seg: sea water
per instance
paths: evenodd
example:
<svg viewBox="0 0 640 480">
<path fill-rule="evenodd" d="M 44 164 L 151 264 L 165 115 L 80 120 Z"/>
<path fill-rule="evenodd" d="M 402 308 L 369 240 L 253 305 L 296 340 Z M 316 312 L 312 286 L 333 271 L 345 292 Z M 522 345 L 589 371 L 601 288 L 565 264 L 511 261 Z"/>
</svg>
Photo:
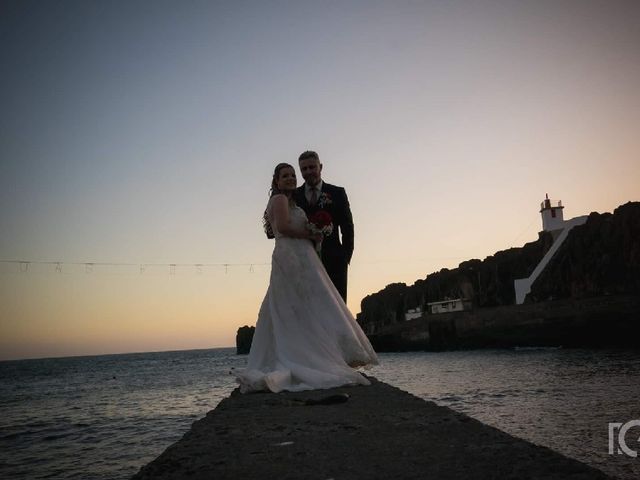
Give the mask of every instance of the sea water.
<svg viewBox="0 0 640 480">
<path fill-rule="evenodd" d="M 202 417 L 235 388 L 234 378 L 229 373 L 231 368 L 243 368 L 247 357 L 235 355 L 235 348 L 12 361 L 0 362 L 0 478 L 21 479 L 126 479 L 180 438 L 194 421 Z M 640 418 L 640 352 L 621 350 L 517 349 L 380 354 L 381 365 L 371 368 L 367 373 L 420 397 L 457 410 L 518 437 L 545 446 L 619 477 L 628 479 L 640 477 L 640 457 L 609 453 L 609 422 L 623 423 Z M 628 448 L 640 451 L 638 427 L 633 427 L 626 437 Z"/>
</svg>

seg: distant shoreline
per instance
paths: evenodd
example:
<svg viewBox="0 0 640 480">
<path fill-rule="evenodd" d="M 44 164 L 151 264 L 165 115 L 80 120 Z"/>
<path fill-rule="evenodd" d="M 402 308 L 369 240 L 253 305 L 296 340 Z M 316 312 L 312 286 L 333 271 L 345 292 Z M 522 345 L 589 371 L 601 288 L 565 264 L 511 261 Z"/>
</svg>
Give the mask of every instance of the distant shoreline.
<svg viewBox="0 0 640 480">
<path fill-rule="evenodd" d="M 5 362 L 11 362 L 49 360 L 78 359 L 79 358 L 91 358 L 112 356 L 125 355 L 137 355 L 160 354 L 201 351 L 217 350 L 230 349 L 234 350 L 236 346 L 230 346 L 226 347 L 217 347 L 192 349 L 176 350 L 168 350 L 150 351 L 146 352 L 142 351 L 117 353 L 89 354 L 68 355 L 57 357 L 52 357 L 48 356 L 44 357 L 32 357 L 18 358 L 0 359 L 0 363 Z"/>
</svg>

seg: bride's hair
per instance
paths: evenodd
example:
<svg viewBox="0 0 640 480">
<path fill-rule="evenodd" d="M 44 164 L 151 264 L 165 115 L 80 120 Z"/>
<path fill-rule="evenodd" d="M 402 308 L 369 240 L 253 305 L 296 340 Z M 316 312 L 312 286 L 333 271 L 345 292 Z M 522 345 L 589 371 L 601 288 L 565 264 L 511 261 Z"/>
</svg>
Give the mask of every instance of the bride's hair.
<svg viewBox="0 0 640 480">
<path fill-rule="evenodd" d="M 294 169 L 291 165 L 287 163 L 279 163 L 275 168 L 273 176 L 270 190 L 269 194 L 269 198 L 277 194 L 282 193 L 277 186 L 279 176 L 281 170 L 288 167 Z M 263 228 L 268 239 L 273 239 L 275 236 L 272 227 L 269 220 L 268 215 L 267 209 L 265 209 L 263 216 Z M 292 201 L 290 198 L 290 202 Z"/>
</svg>

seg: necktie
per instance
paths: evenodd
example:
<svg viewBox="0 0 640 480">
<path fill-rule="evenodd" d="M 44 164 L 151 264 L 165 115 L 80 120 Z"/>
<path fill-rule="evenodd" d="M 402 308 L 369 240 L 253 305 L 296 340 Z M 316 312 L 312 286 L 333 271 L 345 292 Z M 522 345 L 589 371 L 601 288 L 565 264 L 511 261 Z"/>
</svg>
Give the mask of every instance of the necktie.
<svg viewBox="0 0 640 480">
<path fill-rule="evenodd" d="M 315 206 L 317 202 L 318 199 L 317 188 L 313 187 L 311 190 L 310 200 L 310 204 L 311 206 Z"/>
</svg>

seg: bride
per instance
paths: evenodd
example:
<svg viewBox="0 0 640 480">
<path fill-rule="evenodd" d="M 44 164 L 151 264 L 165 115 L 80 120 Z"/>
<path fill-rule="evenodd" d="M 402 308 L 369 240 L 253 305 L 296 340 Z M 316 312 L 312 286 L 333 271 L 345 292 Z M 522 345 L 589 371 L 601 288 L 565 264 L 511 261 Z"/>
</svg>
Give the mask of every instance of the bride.
<svg viewBox="0 0 640 480">
<path fill-rule="evenodd" d="M 282 163 L 276 166 L 272 181 L 271 194 L 264 216 L 265 230 L 270 238 L 275 237 L 270 284 L 260 309 L 246 369 L 234 371 L 242 393 L 267 390 L 274 392 L 325 389 L 346 385 L 369 385 L 369 381 L 352 367 L 378 364 L 377 357 L 367 338 L 353 317 L 328 276 L 311 241 L 319 241 L 320 237 L 309 230 L 307 217 L 302 209 L 295 205 L 292 195 L 296 187 L 296 173 L 291 165 Z"/>
</svg>

